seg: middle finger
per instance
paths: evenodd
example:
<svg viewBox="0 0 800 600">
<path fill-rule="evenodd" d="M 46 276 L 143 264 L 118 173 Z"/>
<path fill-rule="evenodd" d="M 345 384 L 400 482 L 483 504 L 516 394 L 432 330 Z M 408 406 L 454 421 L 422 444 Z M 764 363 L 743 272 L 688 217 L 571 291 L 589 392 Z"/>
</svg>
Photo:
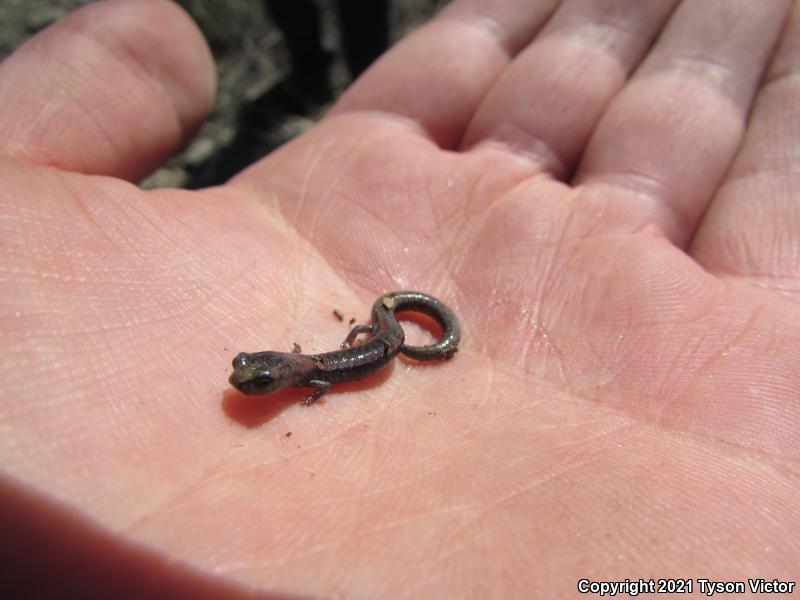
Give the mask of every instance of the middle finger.
<svg viewBox="0 0 800 600">
<path fill-rule="evenodd" d="M 562 179 L 571 172 L 593 127 L 608 102 L 624 84 L 629 73 L 639 62 L 673 8 L 675 1 L 609 0 L 567 0 L 559 8 L 548 24 L 526 49 L 521 52 L 499 78 L 475 113 L 462 141 L 462 151 L 480 144 L 498 145 L 527 156 L 544 171 Z"/>
</svg>

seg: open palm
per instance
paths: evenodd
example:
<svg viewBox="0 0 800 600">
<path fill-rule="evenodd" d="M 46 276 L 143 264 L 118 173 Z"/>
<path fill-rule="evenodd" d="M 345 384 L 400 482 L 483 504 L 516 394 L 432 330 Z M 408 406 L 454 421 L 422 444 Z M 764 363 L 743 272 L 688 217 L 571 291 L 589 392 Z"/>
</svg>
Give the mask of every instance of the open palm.
<svg viewBox="0 0 800 600">
<path fill-rule="evenodd" d="M 576 593 L 577 581 L 672 577 L 735 580 L 796 576 L 800 555 L 800 310 L 800 181 L 797 176 L 800 16 L 788 3 L 711 0 L 676 2 L 453 2 L 433 21 L 400 43 L 352 87 L 319 126 L 217 189 L 144 192 L 131 185 L 173 150 L 204 115 L 212 90 L 208 50 L 184 14 L 168 2 L 121 1 L 91 5 L 28 43 L 0 69 L 2 218 L 2 395 L 0 401 L 1 498 L 15 510 L 2 527 L 24 539 L 33 523 L 46 523 L 16 558 L 71 564 L 69 574 L 107 572 L 105 585 L 186 591 L 203 585 L 348 597 L 533 597 L 563 597 Z M 461 318 L 461 352 L 449 363 L 416 366 L 399 361 L 381 377 L 334 390 L 313 407 L 300 406 L 301 390 L 249 399 L 226 387 L 231 358 L 240 350 L 334 350 L 348 329 L 330 316 L 333 306 L 363 322 L 378 293 L 414 288 L 444 299 Z"/>
</svg>

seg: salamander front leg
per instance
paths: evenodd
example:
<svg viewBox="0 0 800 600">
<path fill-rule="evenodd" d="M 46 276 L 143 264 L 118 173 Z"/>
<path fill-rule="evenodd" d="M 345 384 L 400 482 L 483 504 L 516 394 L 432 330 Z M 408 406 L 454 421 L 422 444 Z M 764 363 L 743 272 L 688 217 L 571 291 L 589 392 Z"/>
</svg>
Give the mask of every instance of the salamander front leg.
<svg viewBox="0 0 800 600">
<path fill-rule="evenodd" d="M 347 348 L 351 347 L 356 338 L 359 334 L 366 333 L 372 333 L 374 330 L 372 325 L 355 325 L 352 329 L 346 338 L 341 345 L 342 348 Z"/>
<path fill-rule="evenodd" d="M 316 388 L 314 392 L 303 399 L 302 404 L 307 406 L 312 404 L 331 388 L 331 383 L 323 380 L 311 380 L 307 382 L 312 387 Z"/>
</svg>

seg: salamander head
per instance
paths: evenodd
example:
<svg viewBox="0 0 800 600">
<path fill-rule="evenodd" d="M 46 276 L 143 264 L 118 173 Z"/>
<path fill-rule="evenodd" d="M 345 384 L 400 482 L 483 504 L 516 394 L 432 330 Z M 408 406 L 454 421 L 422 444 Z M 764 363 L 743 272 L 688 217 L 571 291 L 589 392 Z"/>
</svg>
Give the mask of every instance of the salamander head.
<svg viewBox="0 0 800 600">
<path fill-rule="evenodd" d="M 242 352 L 233 359 L 232 365 L 234 370 L 229 379 L 230 384 L 242 393 L 249 395 L 258 395 L 271 393 L 287 386 L 294 385 L 298 375 L 303 365 L 297 360 L 301 356 L 279 352 L 265 351 L 267 352 L 249 353 Z"/>
</svg>

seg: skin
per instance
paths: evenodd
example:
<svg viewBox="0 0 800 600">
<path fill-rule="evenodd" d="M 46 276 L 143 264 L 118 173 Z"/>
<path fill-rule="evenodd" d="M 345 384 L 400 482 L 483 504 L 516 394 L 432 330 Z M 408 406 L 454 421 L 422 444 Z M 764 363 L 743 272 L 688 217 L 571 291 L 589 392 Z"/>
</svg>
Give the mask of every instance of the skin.
<svg viewBox="0 0 800 600">
<path fill-rule="evenodd" d="M 0 228 L 0 376 L 0 492 L 3 559 L 19 579 L 61 581 L 70 586 L 226 597 L 255 593 L 347 597 L 570 597 L 579 579 L 796 577 L 800 556 L 800 252 L 799 170 L 800 14 L 790 1 L 713 0 L 642 2 L 457 1 L 398 45 L 355 84 L 318 126 L 217 189 L 144 192 L 132 184 L 173 152 L 197 126 L 214 96 L 209 52 L 188 17 L 170 2 L 137 0 L 94 3 L 29 42 L 0 67 Z M 296 392 L 264 402 L 226 389 L 231 360 L 239 348 L 290 349 L 295 340 L 309 353 L 335 347 L 345 332 L 329 310 L 364 316 L 380 292 L 408 286 L 445 299 L 462 320 L 463 342 L 454 360 L 431 367 L 396 363 L 391 377 L 357 388 L 337 387 L 311 408 L 299 406 Z"/>
</svg>

